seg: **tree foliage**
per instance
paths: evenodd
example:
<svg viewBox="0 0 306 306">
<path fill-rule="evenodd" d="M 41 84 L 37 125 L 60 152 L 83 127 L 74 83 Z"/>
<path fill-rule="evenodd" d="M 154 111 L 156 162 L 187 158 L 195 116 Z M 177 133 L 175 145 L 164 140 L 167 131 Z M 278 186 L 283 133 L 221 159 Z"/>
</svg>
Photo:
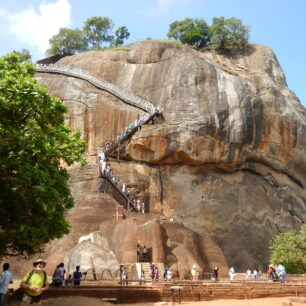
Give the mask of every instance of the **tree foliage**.
<svg viewBox="0 0 306 306">
<path fill-rule="evenodd" d="M 82 154 L 85 149 L 85 143 L 81 138 L 79 132 L 72 132 L 64 124 L 64 115 L 67 109 L 59 99 L 50 97 L 46 89 L 38 85 L 34 78 L 35 70 L 34 65 L 28 62 L 21 63 L 16 53 L 0 58 L 0 217 L 0 257 L 4 255 L 31 254 L 41 251 L 42 246 L 52 239 L 59 238 L 69 230 L 69 225 L 64 216 L 65 211 L 73 205 L 73 200 L 68 185 L 68 175 L 66 169 L 61 166 L 62 161 L 69 165 L 77 161 L 85 162 Z"/>
<path fill-rule="evenodd" d="M 211 44 L 213 49 L 221 51 L 230 52 L 234 52 L 239 50 L 243 50 L 247 46 L 249 35 L 249 27 L 243 24 L 240 19 L 232 18 L 226 19 L 223 17 L 219 17 L 217 18 L 213 18 L 213 22 L 209 29 L 209 33 L 211 38 Z"/>
<path fill-rule="evenodd" d="M 125 39 L 129 38 L 130 34 L 126 26 L 119 27 L 115 32 L 113 31 L 114 25 L 111 19 L 106 17 L 93 17 L 86 20 L 83 27 L 83 30 L 75 29 L 61 28 L 58 34 L 54 35 L 49 41 L 51 47 L 46 51 L 47 55 L 54 55 L 58 54 L 65 55 L 71 55 L 92 49 L 94 50 L 109 47 L 114 47 L 122 45 Z"/>
<path fill-rule="evenodd" d="M 119 46 L 123 45 L 124 41 L 124 39 L 128 39 L 130 35 L 129 31 L 128 30 L 125 26 L 122 26 L 118 28 L 115 33 L 115 37 L 112 42 L 112 46 Z"/>
<path fill-rule="evenodd" d="M 13 51 L 12 53 L 16 54 L 18 57 L 20 61 L 20 62 L 31 61 L 31 55 L 29 51 L 29 50 L 23 48 L 21 51 Z"/>
<path fill-rule="evenodd" d="M 204 19 L 185 18 L 184 20 L 172 22 L 168 32 L 168 37 L 197 48 L 201 48 L 210 45 L 216 50 L 226 52 L 233 52 L 244 49 L 247 45 L 249 36 L 249 30 L 248 26 L 242 24 L 242 23 L 239 19 L 233 18 L 225 19 L 225 17 L 213 18 L 213 23 L 209 27 Z"/>
<path fill-rule="evenodd" d="M 292 273 L 306 273 L 306 225 L 303 225 L 299 232 L 292 232 L 282 233 L 277 235 L 271 240 L 270 245 L 270 250 L 271 254 L 270 258 L 270 262 L 274 264 L 283 264 L 286 268 L 287 272 Z"/>
<path fill-rule="evenodd" d="M 50 49 L 47 50 L 47 54 L 50 55 L 62 54 L 65 55 L 72 55 L 83 51 L 87 49 L 87 40 L 84 34 L 81 30 L 75 29 L 61 28 L 58 34 L 54 35 L 49 41 L 50 45 Z"/>
<path fill-rule="evenodd" d="M 84 25 L 83 30 L 87 38 L 88 42 L 90 46 L 96 48 L 94 49 L 98 49 L 102 48 L 103 43 L 110 43 L 114 38 L 113 34 L 113 29 L 114 25 L 111 19 L 107 17 L 96 17 L 96 16 L 90 18 L 86 20 Z"/>
<path fill-rule="evenodd" d="M 183 44 L 187 44 L 198 48 L 202 48 L 208 44 L 210 39 L 209 40 L 208 25 L 204 19 L 198 19 L 186 18 L 181 21 L 176 21 L 170 24 L 170 28 L 167 35 L 170 38 L 181 41 Z"/>
</svg>

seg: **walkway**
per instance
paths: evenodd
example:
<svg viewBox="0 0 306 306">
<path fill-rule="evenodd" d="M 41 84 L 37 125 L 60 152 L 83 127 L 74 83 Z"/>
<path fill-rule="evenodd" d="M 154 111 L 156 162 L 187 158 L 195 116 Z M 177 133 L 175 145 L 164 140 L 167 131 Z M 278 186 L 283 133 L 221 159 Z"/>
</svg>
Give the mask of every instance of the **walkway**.
<svg viewBox="0 0 306 306">
<path fill-rule="evenodd" d="M 78 68 L 71 67 L 62 65 L 41 65 L 37 64 L 36 67 L 37 72 L 42 73 L 51 73 L 60 74 L 81 79 L 86 81 L 90 83 L 99 89 L 107 91 L 126 103 L 138 108 L 146 112 L 147 113 L 154 114 L 155 110 L 155 106 L 147 100 L 140 98 L 134 95 L 126 90 L 104 80 L 85 70 Z"/>
<path fill-rule="evenodd" d="M 144 212 L 144 208 L 141 209 L 139 205 L 134 201 L 129 199 L 128 195 L 118 185 L 119 181 L 117 176 L 110 170 L 111 176 L 107 175 L 102 167 L 102 162 L 106 162 L 108 157 L 117 150 L 119 152 L 120 148 L 128 142 L 141 126 L 150 122 L 156 117 L 159 118 L 161 115 L 161 110 L 145 99 L 140 98 L 125 90 L 100 78 L 85 70 L 78 68 L 55 64 L 47 65 L 41 65 L 37 64 L 36 67 L 37 72 L 42 73 L 49 73 L 60 74 L 81 79 L 90 83 L 99 89 L 104 90 L 112 94 L 124 102 L 140 109 L 148 114 L 135 122 L 137 123 L 131 124 L 117 137 L 116 141 L 109 141 L 102 150 L 103 152 L 103 161 L 101 157 L 101 152 L 98 152 L 101 167 L 99 167 L 101 171 L 100 172 L 101 177 L 105 179 L 105 183 L 102 189 L 106 192 L 110 193 L 119 204 L 123 206 L 128 210 L 131 208 L 138 212 Z"/>
</svg>

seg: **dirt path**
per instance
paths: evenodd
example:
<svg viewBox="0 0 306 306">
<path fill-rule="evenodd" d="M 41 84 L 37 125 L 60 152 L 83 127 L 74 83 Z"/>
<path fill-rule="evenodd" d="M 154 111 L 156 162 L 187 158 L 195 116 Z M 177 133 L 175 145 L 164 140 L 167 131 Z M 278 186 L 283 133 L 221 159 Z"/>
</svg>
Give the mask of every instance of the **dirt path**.
<svg viewBox="0 0 306 306">
<path fill-rule="evenodd" d="M 292 299 L 292 297 L 280 297 L 278 298 L 264 298 L 256 299 L 234 300 L 215 300 L 211 301 L 191 302 L 182 302 L 181 304 L 175 303 L 175 306 L 283 306 L 283 302 L 288 301 L 288 299 Z M 115 304 L 108 303 L 97 298 L 77 297 L 60 297 L 58 298 L 49 299 L 43 301 L 43 306 L 112 306 Z M 154 303 L 140 303 L 138 304 L 121 304 L 121 306 L 154 306 Z M 306 303 L 301 303 L 293 301 L 291 306 L 306 306 Z M 19 306 L 21 304 L 19 303 L 10 304 L 7 305 L 15 306 Z M 169 306 L 172 306 L 172 303 L 168 303 Z"/>
</svg>

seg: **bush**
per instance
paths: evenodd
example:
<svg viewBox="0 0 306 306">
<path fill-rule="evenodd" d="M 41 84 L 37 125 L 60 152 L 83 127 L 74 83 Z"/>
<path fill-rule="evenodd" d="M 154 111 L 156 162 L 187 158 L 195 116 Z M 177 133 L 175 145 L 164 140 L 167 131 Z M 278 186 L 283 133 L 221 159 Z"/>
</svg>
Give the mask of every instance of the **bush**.
<svg viewBox="0 0 306 306">
<path fill-rule="evenodd" d="M 275 236 L 271 241 L 269 246 L 271 253 L 270 262 L 274 264 L 283 264 L 286 268 L 287 272 L 299 274 L 306 273 L 306 225 L 303 225 L 299 232 L 292 232 L 282 233 Z"/>
</svg>

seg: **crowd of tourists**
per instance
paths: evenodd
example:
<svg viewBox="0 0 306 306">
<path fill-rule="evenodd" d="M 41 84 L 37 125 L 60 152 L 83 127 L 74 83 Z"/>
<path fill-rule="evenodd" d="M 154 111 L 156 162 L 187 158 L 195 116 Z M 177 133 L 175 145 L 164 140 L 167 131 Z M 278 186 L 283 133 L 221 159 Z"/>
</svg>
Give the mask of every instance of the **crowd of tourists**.
<svg viewBox="0 0 306 306">
<path fill-rule="evenodd" d="M 140 130 L 143 124 L 147 123 L 152 115 L 152 123 L 154 123 L 155 117 L 157 121 L 161 121 L 163 114 L 163 110 L 160 106 L 155 106 L 153 112 L 150 114 L 146 114 L 141 117 L 128 125 L 125 130 L 121 131 L 114 140 L 112 140 L 106 143 L 103 149 L 98 152 L 100 167 L 102 175 L 108 177 L 128 199 L 130 204 L 133 206 L 136 211 L 140 212 L 145 213 L 146 209 L 144 201 L 139 198 L 132 192 L 128 190 L 125 183 L 121 182 L 119 176 L 115 174 L 109 163 L 108 164 L 106 156 L 109 151 L 116 148 L 120 142 L 124 141 L 128 135 L 132 132 L 136 130 Z"/>
<path fill-rule="evenodd" d="M 137 212 L 145 213 L 146 209 L 145 202 L 136 196 L 136 194 L 130 191 L 127 187 L 125 183 L 121 182 L 121 180 L 118 175 L 116 175 L 110 165 L 110 163 L 107 163 L 104 151 L 100 151 L 98 154 L 100 161 L 101 172 L 103 176 L 106 176 L 112 183 L 116 185 L 119 190 L 127 197 L 130 203 L 134 208 Z"/>
<path fill-rule="evenodd" d="M 154 124 L 155 120 L 155 118 L 157 122 L 161 121 L 163 114 L 163 110 L 160 106 L 155 106 L 154 111 L 152 114 L 146 114 L 142 116 L 138 119 L 131 123 L 123 130 L 113 139 L 106 143 L 105 146 L 104 150 L 107 151 L 112 150 L 110 149 L 116 148 L 119 143 L 125 140 L 128 135 L 136 130 L 140 131 L 142 126 L 149 120 L 152 115 L 152 124 Z"/>
<path fill-rule="evenodd" d="M 42 259 L 38 259 L 33 262 L 33 269 L 26 274 L 22 280 L 20 286 L 24 292 L 22 299 L 21 306 L 25 306 L 30 304 L 41 305 L 41 296 L 44 291 L 48 290 L 49 286 L 48 277 L 46 272 L 44 269 L 46 265 L 46 261 Z M 66 273 L 63 262 L 57 265 L 52 277 L 52 285 L 56 287 L 65 286 L 77 286 L 81 284 L 81 280 L 85 279 L 87 274 L 86 272 L 81 272 L 79 264 L 77 265 L 74 272 L 65 277 Z M 10 265 L 7 263 L 3 263 L 3 271 L 0 275 L 0 306 L 4 306 L 4 295 L 7 293 L 9 284 L 13 282 L 13 278 L 11 272 L 9 271 Z M 281 264 L 275 266 L 270 264 L 267 273 L 268 281 L 274 282 L 278 281 L 283 284 L 286 282 L 286 268 Z M 164 270 L 161 277 L 157 264 L 152 263 L 150 266 L 150 276 L 153 282 L 162 279 L 169 282 L 172 278 L 172 270 L 170 266 L 165 266 Z M 145 259 L 150 261 L 148 248 L 137 246 L 137 260 L 140 261 Z M 260 280 L 261 270 L 254 269 L 252 274 L 251 269 L 247 269 L 246 274 L 246 280 Z M 128 285 L 129 280 L 127 267 L 120 265 L 120 275 L 123 285 Z M 194 263 L 190 272 L 191 281 L 197 281 L 199 276 L 199 272 L 196 265 Z M 212 280 L 219 281 L 219 268 L 215 267 L 213 270 Z M 233 266 L 229 270 L 229 275 L 230 281 L 234 281 L 236 274 Z M 143 269 L 141 272 L 141 280 L 146 280 Z"/>
<path fill-rule="evenodd" d="M 80 267 L 78 264 L 73 274 L 67 274 L 69 275 L 65 278 L 66 271 L 64 268 L 64 263 L 60 263 L 56 268 L 53 274 L 52 279 L 52 284 L 56 287 L 58 287 L 64 285 L 68 286 L 75 285 L 80 285 L 81 281 L 82 278 L 86 276 L 87 272 L 82 272 L 80 271 Z"/>
<path fill-rule="evenodd" d="M 279 281 L 281 283 L 285 283 L 286 281 L 286 270 L 284 266 L 280 264 L 276 266 L 270 264 L 268 269 L 267 274 L 269 280 L 275 282 Z"/>
</svg>

